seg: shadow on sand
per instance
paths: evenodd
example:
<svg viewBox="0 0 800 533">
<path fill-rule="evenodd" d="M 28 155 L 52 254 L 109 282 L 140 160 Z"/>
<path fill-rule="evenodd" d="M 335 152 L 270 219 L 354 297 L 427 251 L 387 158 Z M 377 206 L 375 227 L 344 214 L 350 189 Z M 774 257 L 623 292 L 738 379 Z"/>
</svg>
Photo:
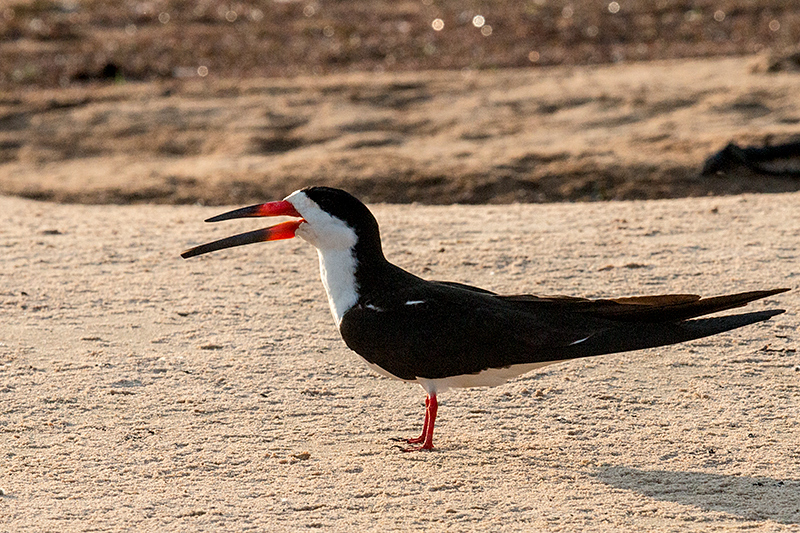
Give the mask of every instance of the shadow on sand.
<svg viewBox="0 0 800 533">
<path fill-rule="evenodd" d="M 633 491 L 656 500 L 667 501 L 698 507 L 704 510 L 724 512 L 749 520 L 771 520 L 784 524 L 800 524 L 800 480 L 726 475 L 697 472 L 658 470 L 644 470 L 622 466 L 614 466 L 595 471 L 592 475 L 601 481 L 616 488 Z"/>
</svg>

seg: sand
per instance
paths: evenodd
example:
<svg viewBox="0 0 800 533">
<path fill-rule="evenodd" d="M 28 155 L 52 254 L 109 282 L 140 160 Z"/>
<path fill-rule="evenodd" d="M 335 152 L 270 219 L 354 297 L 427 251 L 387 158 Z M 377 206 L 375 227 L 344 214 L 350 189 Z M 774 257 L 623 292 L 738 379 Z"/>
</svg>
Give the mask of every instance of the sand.
<svg viewBox="0 0 800 533">
<path fill-rule="evenodd" d="M 800 358 L 797 353 L 798 290 L 751 304 L 751 309 L 785 308 L 788 312 L 764 323 L 687 344 L 552 365 L 496 388 L 452 391 L 442 396 L 434 452 L 408 454 L 397 450 L 391 437 L 417 435 L 422 421 L 424 395 L 418 387 L 376 376 L 344 346 L 329 315 L 312 247 L 296 240 L 232 249 L 184 262 L 177 254 L 189 246 L 262 224 L 252 220 L 206 225 L 201 220 L 222 210 L 199 206 L 104 206 L 64 205 L 0 196 L 0 304 L 0 451 L 0 531 L 362 531 L 707 531 L 711 530 L 796 531 L 800 528 Z M 797 289 L 800 193 L 673 200 L 505 206 L 375 206 L 389 259 L 425 277 L 467 282 L 502 292 L 559 293 L 593 297 L 675 292 L 710 294 L 784 286 Z"/>
<path fill-rule="evenodd" d="M 0 52 L 11 67 L 0 73 L 0 193 L 0 263 L 0 531 L 439 531 L 800 531 L 800 447 L 797 335 L 800 181 L 794 176 L 771 177 L 736 168 L 715 176 L 700 176 L 704 160 L 730 142 L 756 147 L 798 139 L 800 81 L 794 62 L 770 73 L 765 56 L 797 43 L 796 9 L 759 7 L 622 5 L 618 16 L 597 3 L 546 4 L 521 17 L 518 3 L 479 9 L 451 2 L 362 5 L 356 18 L 346 4 L 305 13 L 303 3 L 277 3 L 267 12 L 245 4 L 209 6 L 94 3 L 90 6 L 23 0 L 0 14 L 10 38 Z M 374 204 L 390 259 L 424 277 L 467 282 L 502 292 L 557 293 L 595 297 L 674 292 L 714 294 L 785 286 L 796 290 L 750 305 L 753 310 L 783 308 L 788 312 L 758 325 L 683 345 L 557 364 L 493 389 L 454 391 L 442 395 L 434 452 L 403 454 L 391 438 L 419 434 L 425 397 L 418 387 L 375 376 L 343 345 L 327 308 L 313 249 L 298 240 L 254 246 L 183 261 L 181 249 L 261 225 L 251 220 L 205 226 L 201 220 L 224 209 L 191 204 L 237 204 L 281 198 L 302 184 L 344 186 L 368 201 L 411 204 Z M 485 37 L 471 20 L 483 14 L 494 33 Z M 299 45 L 263 51 L 289 34 Z M 535 204 L 563 200 L 615 200 L 607 203 Z M 429 24 L 438 16 L 447 30 L 433 34 Z M 457 202 L 507 205 L 429 206 Z M 720 57 L 760 51 L 760 56 Z"/>
</svg>

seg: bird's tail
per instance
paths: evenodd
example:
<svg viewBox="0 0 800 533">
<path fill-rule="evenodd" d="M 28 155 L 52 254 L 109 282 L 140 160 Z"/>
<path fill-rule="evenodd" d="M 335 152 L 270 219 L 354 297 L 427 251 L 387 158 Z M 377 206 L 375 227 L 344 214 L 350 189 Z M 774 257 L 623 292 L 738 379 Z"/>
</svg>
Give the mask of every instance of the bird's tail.
<svg viewBox="0 0 800 533">
<path fill-rule="evenodd" d="M 585 342 L 577 343 L 566 348 L 560 348 L 559 359 L 569 359 L 643 349 L 695 340 L 766 320 L 786 311 L 779 309 L 734 315 L 688 320 L 680 322 L 651 323 L 644 327 L 633 325 L 620 329 L 614 328 L 605 332 L 598 332 Z"/>
</svg>

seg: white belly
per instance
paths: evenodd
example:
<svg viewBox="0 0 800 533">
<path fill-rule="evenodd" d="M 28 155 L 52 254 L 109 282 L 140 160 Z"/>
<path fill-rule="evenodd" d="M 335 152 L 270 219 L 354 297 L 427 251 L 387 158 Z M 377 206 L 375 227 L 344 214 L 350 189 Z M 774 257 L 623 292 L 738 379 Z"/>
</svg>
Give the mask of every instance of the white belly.
<svg viewBox="0 0 800 533">
<path fill-rule="evenodd" d="M 492 387 L 501 385 L 514 378 L 536 369 L 560 362 L 561 361 L 552 361 L 512 365 L 508 367 L 487 369 L 475 374 L 466 374 L 433 379 L 427 378 L 402 379 L 395 376 L 378 366 L 369 362 L 362 358 L 369 368 L 381 375 L 394 379 L 418 384 L 429 394 L 444 392 L 451 388 Z"/>
</svg>

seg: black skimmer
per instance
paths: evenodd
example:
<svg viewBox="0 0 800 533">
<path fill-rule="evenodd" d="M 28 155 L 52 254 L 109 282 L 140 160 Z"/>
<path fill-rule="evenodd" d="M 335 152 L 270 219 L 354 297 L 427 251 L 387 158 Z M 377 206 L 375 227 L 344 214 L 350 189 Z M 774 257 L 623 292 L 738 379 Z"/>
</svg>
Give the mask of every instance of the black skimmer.
<svg viewBox="0 0 800 533">
<path fill-rule="evenodd" d="M 299 218 L 264 229 L 245 233 L 189 249 L 180 255 L 185 258 L 243 244 L 300 237 L 317 248 L 321 275 L 334 320 L 345 343 L 379 373 L 399 380 L 419 383 L 427 394 L 425 418 L 421 437 L 407 439 L 407 443 L 420 445 L 405 450 L 431 449 L 438 404 L 436 395 L 451 387 L 496 386 L 533 369 L 564 360 L 661 346 L 697 339 L 769 319 L 785 311 L 777 309 L 700 319 L 696 317 L 734 308 L 790 289 L 773 289 L 706 298 L 688 294 L 680 294 L 593 300 L 564 296 L 502 295 L 459 283 L 424 280 L 390 263 L 383 254 L 377 220 L 363 203 L 345 191 L 324 187 L 311 187 L 294 192 L 283 200 L 245 207 L 207 219 L 207 223 L 243 217 L 285 216 Z"/>
</svg>

